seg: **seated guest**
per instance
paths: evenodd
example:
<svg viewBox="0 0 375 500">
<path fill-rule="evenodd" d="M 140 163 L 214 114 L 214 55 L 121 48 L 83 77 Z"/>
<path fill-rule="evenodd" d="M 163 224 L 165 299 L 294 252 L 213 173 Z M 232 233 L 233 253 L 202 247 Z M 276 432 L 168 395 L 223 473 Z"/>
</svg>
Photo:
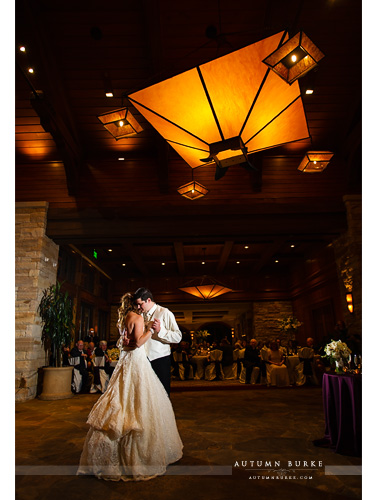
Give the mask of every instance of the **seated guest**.
<svg viewBox="0 0 375 500">
<path fill-rule="evenodd" d="M 188 380 L 189 378 L 191 366 L 192 366 L 189 361 L 185 348 L 184 343 L 179 343 L 173 353 L 173 357 L 174 365 L 173 375 L 182 380 Z"/>
<path fill-rule="evenodd" d="M 89 372 L 87 368 L 87 353 L 84 349 L 84 344 L 82 340 L 79 340 L 76 344 L 71 350 L 70 355 L 70 363 L 74 368 L 73 372 L 76 371 L 79 373 L 80 377 L 74 377 L 73 389 L 75 393 L 84 392 L 88 392 L 91 384 L 91 378 Z"/>
<path fill-rule="evenodd" d="M 221 362 L 223 367 L 231 365 L 233 365 L 234 361 L 233 360 L 233 349 L 231 345 L 228 340 L 225 338 L 221 340 L 220 344 L 221 345 L 217 348 L 223 352 L 222 362 L 221 360 Z"/>
<path fill-rule="evenodd" d="M 314 339 L 310 337 L 306 339 L 306 347 L 303 347 L 298 350 L 298 355 L 300 360 L 303 365 L 303 374 L 306 378 L 306 383 L 311 383 L 318 386 L 318 381 L 315 374 L 314 359 L 315 350 L 314 349 Z"/>
<path fill-rule="evenodd" d="M 91 358 L 94 353 L 95 349 L 95 345 L 94 342 L 90 342 L 88 343 L 87 352 L 88 356 Z"/>
<path fill-rule="evenodd" d="M 281 349 L 278 348 L 276 341 L 272 341 L 268 350 L 267 367 L 267 383 L 268 385 L 281 387 L 290 385 L 288 370 L 284 362 L 284 355 Z"/>
<path fill-rule="evenodd" d="M 91 388 L 90 392 L 96 392 L 99 390 L 104 393 L 108 384 L 109 379 L 110 375 L 113 370 L 111 370 L 109 357 L 107 351 L 107 341 L 103 340 L 99 342 L 99 346 L 95 348 L 94 354 L 95 360 L 93 364 L 94 378 L 94 382 Z"/>
<path fill-rule="evenodd" d="M 254 368 L 257 367 L 260 369 L 260 353 L 257 347 L 257 343 L 256 339 L 251 339 L 249 344 L 246 348 L 243 360 L 243 366 L 245 367 L 246 371 L 245 383 L 248 384 L 250 383 L 252 373 Z"/>
<path fill-rule="evenodd" d="M 295 340 L 293 340 L 289 339 L 287 345 L 287 355 L 289 355 L 289 356 L 297 354 L 297 341 Z"/>
</svg>

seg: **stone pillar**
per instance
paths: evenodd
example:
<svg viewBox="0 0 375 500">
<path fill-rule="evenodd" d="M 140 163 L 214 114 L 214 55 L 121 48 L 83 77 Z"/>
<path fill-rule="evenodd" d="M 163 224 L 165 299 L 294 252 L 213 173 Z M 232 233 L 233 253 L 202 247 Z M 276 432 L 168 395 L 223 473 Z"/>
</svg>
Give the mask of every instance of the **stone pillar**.
<svg viewBox="0 0 375 500">
<path fill-rule="evenodd" d="M 15 387 L 16 401 L 25 401 L 33 398 L 37 395 L 38 369 L 47 364 L 44 349 L 41 343 L 41 325 L 37 311 L 43 290 L 56 282 L 59 247 L 45 235 L 47 220 L 48 202 L 21 202 L 16 204 L 15 224 L 16 228 L 15 241 L 15 282 L 16 290 L 15 319 L 15 346 L 16 382 Z"/>
<path fill-rule="evenodd" d="M 341 299 L 343 304 L 344 318 L 336 318 L 344 320 L 348 328 L 349 334 L 362 336 L 362 263 L 361 259 L 362 251 L 362 197 L 359 195 L 348 195 L 343 198 L 346 207 L 348 228 L 346 233 L 333 242 L 337 268 L 339 278 Z M 354 310 L 351 314 L 347 307 L 346 296 L 347 293 L 352 293 Z"/>
</svg>

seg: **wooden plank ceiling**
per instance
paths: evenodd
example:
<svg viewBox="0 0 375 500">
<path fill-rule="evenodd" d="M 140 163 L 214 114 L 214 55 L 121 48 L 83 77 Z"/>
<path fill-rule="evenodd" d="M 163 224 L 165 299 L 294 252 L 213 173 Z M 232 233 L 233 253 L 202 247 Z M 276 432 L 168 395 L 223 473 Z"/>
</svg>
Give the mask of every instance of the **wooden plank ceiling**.
<svg viewBox="0 0 375 500">
<path fill-rule="evenodd" d="M 359 193 L 361 184 L 361 4 L 350 0 L 269 0 L 261 1 L 239 0 L 143 0 L 138 2 L 81 0 L 16 1 L 16 46 L 25 45 L 26 52 L 17 52 L 16 85 L 16 201 L 48 201 L 50 205 L 47 233 L 59 244 L 72 244 L 89 255 L 94 247 L 99 251 L 101 265 L 114 279 L 135 279 L 162 275 L 171 280 L 188 278 L 202 273 L 202 254 L 206 259 L 206 273 L 221 278 L 246 275 L 250 278 L 271 265 L 279 257 L 286 270 L 315 253 L 345 230 L 345 209 L 342 199 L 345 194 Z M 139 135 L 117 141 L 100 124 L 97 115 L 127 105 L 127 94 L 264 38 L 286 28 L 293 34 L 302 29 L 326 55 L 317 68 L 300 80 L 301 89 L 314 88 L 313 95 L 302 95 L 311 139 L 268 150 L 253 157 L 260 173 L 249 173 L 240 167 L 231 167 L 223 179 L 214 181 L 214 167 L 199 168 L 194 177 L 209 189 L 208 195 L 196 201 L 185 200 L 177 192 L 177 188 L 191 179 L 191 169 L 166 143 L 136 109 L 130 109 L 144 129 Z M 307 149 L 327 149 L 336 153 L 328 168 L 320 174 L 304 174 L 296 169 Z M 105 86 L 109 81 L 115 97 L 105 98 Z"/>
</svg>

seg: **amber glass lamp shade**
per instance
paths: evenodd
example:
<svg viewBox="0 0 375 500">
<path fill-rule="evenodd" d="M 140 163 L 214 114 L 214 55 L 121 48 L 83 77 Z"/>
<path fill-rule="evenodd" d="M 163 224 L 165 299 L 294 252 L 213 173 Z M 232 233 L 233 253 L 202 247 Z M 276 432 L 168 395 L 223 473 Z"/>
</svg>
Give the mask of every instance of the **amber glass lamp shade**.
<svg viewBox="0 0 375 500">
<path fill-rule="evenodd" d="M 263 60 L 263 62 L 285 81 L 290 84 L 303 76 L 317 65 L 324 55 L 306 35 L 302 30 Z"/>
<path fill-rule="evenodd" d="M 297 169 L 301 171 L 307 173 L 317 173 L 321 172 L 326 168 L 334 154 L 334 153 L 327 151 L 308 151 Z"/>
<path fill-rule="evenodd" d="M 142 131 L 143 129 L 128 109 L 125 107 L 106 113 L 99 115 L 98 118 L 100 121 L 116 140 L 122 139 L 122 138 L 136 134 Z"/>
<path fill-rule="evenodd" d="M 347 306 L 350 313 L 353 313 L 354 309 L 353 304 L 353 298 L 351 293 L 347 293 L 346 296 Z"/>
<path fill-rule="evenodd" d="M 194 200 L 202 197 L 207 194 L 209 190 L 199 183 L 195 181 L 192 181 L 178 188 L 178 193 L 182 195 L 182 196 L 191 200 Z"/>
<path fill-rule="evenodd" d="M 215 280 L 207 276 L 203 276 L 202 278 L 198 278 L 190 281 L 180 288 L 179 289 L 196 297 L 206 300 L 211 299 L 232 291 L 233 290 L 229 288 Z"/>
<path fill-rule="evenodd" d="M 309 134 L 298 81 L 289 86 L 264 64 L 263 60 L 280 46 L 286 33 L 281 32 L 253 44 L 177 75 L 127 96 L 133 105 L 168 142 L 176 151 L 193 169 L 211 163 L 223 168 L 236 164 L 248 162 L 248 154 L 308 138 Z"/>
</svg>

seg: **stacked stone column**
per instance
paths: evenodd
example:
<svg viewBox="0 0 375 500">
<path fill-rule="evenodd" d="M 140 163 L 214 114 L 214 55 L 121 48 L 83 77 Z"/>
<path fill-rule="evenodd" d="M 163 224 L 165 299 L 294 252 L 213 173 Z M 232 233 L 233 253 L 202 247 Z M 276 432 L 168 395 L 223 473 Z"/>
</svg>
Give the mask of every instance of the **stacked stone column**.
<svg viewBox="0 0 375 500">
<path fill-rule="evenodd" d="M 37 310 L 44 289 L 56 283 L 58 256 L 59 247 L 45 235 L 46 230 L 48 202 L 24 202 L 16 204 L 15 221 L 16 225 L 15 244 L 15 284 L 16 288 L 15 321 L 15 385 L 16 401 L 26 401 L 35 397 L 37 393 L 38 375 L 39 368 L 49 364 L 41 341 L 41 325 Z"/>
</svg>

